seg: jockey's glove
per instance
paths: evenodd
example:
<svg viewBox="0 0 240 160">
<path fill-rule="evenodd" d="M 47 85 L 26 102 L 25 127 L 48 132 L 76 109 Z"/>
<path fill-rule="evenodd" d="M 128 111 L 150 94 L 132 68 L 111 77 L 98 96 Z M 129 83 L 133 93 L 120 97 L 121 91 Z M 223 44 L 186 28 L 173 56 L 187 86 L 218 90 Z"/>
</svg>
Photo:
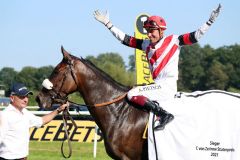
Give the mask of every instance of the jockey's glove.
<svg viewBox="0 0 240 160">
<path fill-rule="evenodd" d="M 221 6 L 222 7 L 220 3 L 217 8 L 213 10 L 208 21 L 207 22 L 208 25 L 211 25 L 213 22 L 214 24 L 214 22 L 218 16 L 221 10 Z"/>
<path fill-rule="evenodd" d="M 94 11 L 94 18 L 98 21 L 105 25 L 108 29 L 111 29 L 113 25 L 110 21 L 109 19 L 109 15 L 108 11 L 105 11 L 105 13 L 99 11 L 99 10 L 95 10 L 97 11 Z"/>
</svg>

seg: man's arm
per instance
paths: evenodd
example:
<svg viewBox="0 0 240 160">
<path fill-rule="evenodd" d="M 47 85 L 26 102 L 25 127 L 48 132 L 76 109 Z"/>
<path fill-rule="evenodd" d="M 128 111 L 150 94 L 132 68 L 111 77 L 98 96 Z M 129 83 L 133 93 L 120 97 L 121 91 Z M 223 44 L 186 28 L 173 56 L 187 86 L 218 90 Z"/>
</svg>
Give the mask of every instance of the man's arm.
<svg viewBox="0 0 240 160">
<path fill-rule="evenodd" d="M 64 110 L 64 109 L 69 107 L 69 103 L 67 103 L 60 106 L 60 107 L 48 114 L 42 117 L 43 125 L 47 124 L 48 123 L 52 120 L 60 113 Z"/>
</svg>

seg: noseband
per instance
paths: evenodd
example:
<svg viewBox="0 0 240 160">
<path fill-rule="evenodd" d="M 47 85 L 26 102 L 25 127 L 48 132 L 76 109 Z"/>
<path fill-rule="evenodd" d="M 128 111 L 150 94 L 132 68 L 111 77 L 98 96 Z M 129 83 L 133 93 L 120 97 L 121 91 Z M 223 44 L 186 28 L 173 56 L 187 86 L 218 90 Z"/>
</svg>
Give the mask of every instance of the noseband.
<svg viewBox="0 0 240 160">
<path fill-rule="evenodd" d="M 63 95 L 54 89 L 50 90 L 48 90 L 48 92 L 53 102 L 63 104 L 67 102 L 68 101 L 68 97 L 64 95 Z"/>
</svg>

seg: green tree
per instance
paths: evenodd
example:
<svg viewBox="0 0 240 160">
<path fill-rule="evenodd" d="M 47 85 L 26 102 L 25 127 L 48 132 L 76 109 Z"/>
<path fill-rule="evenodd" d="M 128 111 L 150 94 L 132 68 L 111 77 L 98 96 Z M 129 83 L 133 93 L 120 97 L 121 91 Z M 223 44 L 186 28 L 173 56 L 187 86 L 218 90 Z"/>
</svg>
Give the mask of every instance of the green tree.
<svg viewBox="0 0 240 160">
<path fill-rule="evenodd" d="M 36 89 L 37 87 L 37 83 L 38 81 L 36 77 L 35 76 L 38 70 L 36 69 L 38 68 L 28 66 L 26 67 L 24 67 L 18 74 L 16 78 L 17 81 L 23 83 L 31 89 Z"/>
<path fill-rule="evenodd" d="M 0 84 L 5 86 L 5 88 L 4 88 L 6 92 L 5 91 L 6 95 L 7 97 L 9 94 L 9 89 L 11 85 L 15 80 L 16 82 L 17 71 L 14 70 L 14 68 L 8 67 L 4 67 L 0 72 Z"/>
<path fill-rule="evenodd" d="M 206 84 L 205 83 L 206 87 L 206 88 L 211 89 L 216 89 L 225 90 L 228 83 L 229 78 L 225 72 L 224 65 L 223 65 L 219 62 L 218 61 L 214 61 L 207 72 L 206 77 L 207 77 Z"/>
<path fill-rule="evenodd" d="M 198 90 L 221 89 L 231 91 L 240 92 L 240 45 L 236 44 L 235 45 L 225 46 L 214 49 L 209 45 L 207 45 L 202 48 L 197 44 L 190 46 L 184 46 L 181 51 L 179 59 L 179 72 L 178 89 L 181 91 L 193 91 Z M 129 59 L 128 68 L 125 64 L 122 58 L 118 53 L 111 53 L 104 53 L 100 54 L 96 57 L 92 56 L 87 56 L 88 61 L 89 60 L 101 69 L 108 74 L 115 80 L 125 85 L 131 86 L 135 84 L 135 59 L 134 55 L 129 55 Z M 37 94 L 36 91 L 40 90 L 42 81 L 46 78 L 49 77 L 54 67 L 52 66 L 46 66 L 38 68 L 30 67 L 29 66 L 24 68 L 19 72 L 15 71 L 14 69 L 9 67 L 5 67 L 0 70 L 0 84 L 5 86 L 7 90 L 9 89 L 11 84 L 16 81 L 23 83 Z M 74 94 L 68 97 L 73 97 L 73 99 L 80 95 Z M 35 94 L 31 99 L 31 103 L 35 103 L 34 100 Z"/>
<path fill-rule="evenodd" d="M 36 80 L 35 89 L 37 90 L 41 88 L 42 87 L 41 83 L 42 85 L 43 80 L 49 77 L 52 72 L 54 68 L 53 66 L 43 66 L 45 67 L 41 67 L 37 69 L 37 71 L 34 75 L 34 76 Z"/>
<path fill-rule="evenodd" d="M 129 58 L 128 69 L 129 67 L 128 71 L 135 72 L 136 70 L 136 68 L 135 63 L 136 65 L 135 60 L 135 56 L 133 55 L 131 55 L 127 58 Z"/>
<path fill-rule="evenodd" d="M 101 54 L 96 57 L 91 56 L 85 57 L 101 69 L 108 74 L 115 80 L 125 85 L 132 86 L 134 83 L 134 76 L 132 72 L 127 71 L 123 60 L 121 56 L 119 54 L 115 53 L 104 53 L 106 54 Z"/>
<path fill-rule="evenodd" d="M 228 88 L 236 88 L 240 89 L 240 52 L 240 45 L 230 45 L 232 46 L 227 46 L 221 47 L 216 50 L 216 54 L 218 57 L 219 62 L 221 62 L 225 67 L 225 73 L 228 75 L 229 79 L 228 84 Z"/>
<path fill-rule="evenodd" d="M 179 62 L 179 75 L 178 86 L 178 90 L 183 91 L 187 91 L 200 90 L 201 86 L 202 88 L 201 81 L 205 74 L 204 72 L 204 68 L 202 66 L 202 61 L 204 56 L 200 47 L 198 44 L 197 44 L 190 46 L 186 46 L 182 48 L 180 55 Z"/>
</svg>

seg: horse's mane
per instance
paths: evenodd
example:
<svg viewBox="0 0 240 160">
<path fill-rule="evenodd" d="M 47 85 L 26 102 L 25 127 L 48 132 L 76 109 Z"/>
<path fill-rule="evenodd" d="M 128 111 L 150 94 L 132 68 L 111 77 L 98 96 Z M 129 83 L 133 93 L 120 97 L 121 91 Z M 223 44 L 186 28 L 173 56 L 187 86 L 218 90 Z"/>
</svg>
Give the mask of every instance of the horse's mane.
<svg viewBox="0 0 240 160">
<path fill-rule="evenodd" d="M 102 77 L 106 80 L 111 84 L 116 85 L 121 89 L 125 90 L 123 91 L 127 91 L 131 88 L 130 87 L 125 86 L 122 84 L 116 81 L 109 75 L 101 69 L 99 68 L 89 60 L 85 59 L 81 57 L 80 58 L 75 56 L 71 55 L 74 59 L 76 59 L 80 61 L 92 70 L 98 75 Z"/>
</svg>

